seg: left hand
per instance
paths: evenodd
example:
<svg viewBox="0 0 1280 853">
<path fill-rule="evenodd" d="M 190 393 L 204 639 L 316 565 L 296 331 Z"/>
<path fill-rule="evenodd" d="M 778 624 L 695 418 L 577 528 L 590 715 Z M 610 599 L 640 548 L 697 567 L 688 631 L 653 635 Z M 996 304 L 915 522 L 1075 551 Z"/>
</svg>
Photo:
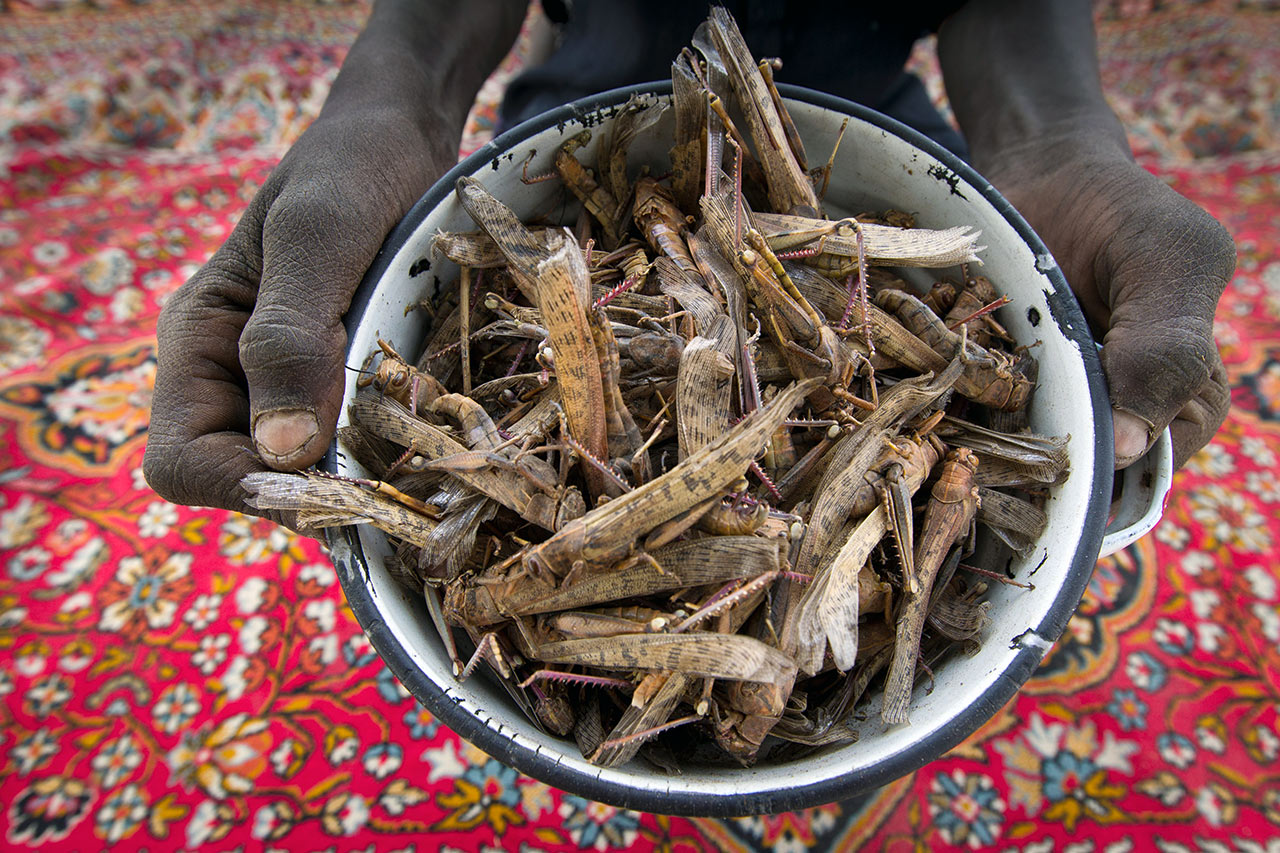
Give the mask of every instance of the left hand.
<svg viewBox="0 0 1280 853">
<path fill-rule="evenodd" d="M 1231 399 L 1225 369 L 1212 336 L 1215 308 L 1235 265 L 1235 247 L 1227 231 L 1213 217 L 1112 147 L 1088 138 L 1062 137 L 1028 142 L 987 167 L 986 175 L 1042 237 L 1061 267 L 1092 326 L 1103 334 L 1102 364 L 1109 383 L 1115 421 L 1116 468 L 1123 468 L 1144 455 L 1167 425 L 1172 433 L 1175 469 L 1211 439 L 1227 415 Z"/>
</svg>

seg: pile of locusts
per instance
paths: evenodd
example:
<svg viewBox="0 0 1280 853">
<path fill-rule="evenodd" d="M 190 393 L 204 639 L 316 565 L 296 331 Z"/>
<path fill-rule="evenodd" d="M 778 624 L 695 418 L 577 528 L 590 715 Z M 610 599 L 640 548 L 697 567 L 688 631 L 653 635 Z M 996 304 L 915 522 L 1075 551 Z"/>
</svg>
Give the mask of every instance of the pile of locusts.
<svg viewBox="0 0 1280 853">
<path fill-rule="evenodd" d="M 992 313 L 1004 302 L 987 279 L 969 275 L 977 235 L 966 228 L 919 230 L 897 211 L 828 221 L 819 213 L 827 169 L 811 172 L 766 62 L 755 65 L 730 15 L 718 8 L 674 65 L 675 138 L 669 180 L 627 173 L 627 147 L 665 108 L 633 101 L 616 114 L 593 173 L 576 158 L 590 132 L 573 137 L 555 153 L 556 175 L 583 204 L 576 228 L 527 226 L 471 177 L 458 180 L 456 195 L 480 230 L 436 236 L 433 248 L 462 268 L 456 291 L 431 306 L 435 326 L 415 367 L 384 342 L 360 381 L 342 444 L 377 480 L 345 479 L 319 473 L 253 475 L 244 482 L 258 508 L 294 510 L 302 527 L 369 522 L 393 537 L 393 571 L 424 597 L 461 678 L 484 658 L 539 727 L 575 738 L 585 757 L 606 767 L 627 761 L 641 749 L 661 763 L 674 737 L 685 751 L 712 741 L 743 764 L 755 761 L 768 734 L 771 748 L 807 748 L 854 739 L 855 705 L 882 673 L 884 723 L 905 722 L 913 685 L 950 646 L 975 646 L 984 623 L 987 581 L 1003 575 L 969 566 L 975 522 L 984 522 L 1007 547 L 1027 554 L 1046 522 L 1035 502 L 1066 473 L 1065 440 L 1026 433 L 1024 412 L 1034 386 L 1035 361 L 1012 343 Z M 889 268 L 908 266 L 960 270 L 920 299 Z M 468 633 L 477 651 L 464 663 L 450 626 Z"/>
</svg>

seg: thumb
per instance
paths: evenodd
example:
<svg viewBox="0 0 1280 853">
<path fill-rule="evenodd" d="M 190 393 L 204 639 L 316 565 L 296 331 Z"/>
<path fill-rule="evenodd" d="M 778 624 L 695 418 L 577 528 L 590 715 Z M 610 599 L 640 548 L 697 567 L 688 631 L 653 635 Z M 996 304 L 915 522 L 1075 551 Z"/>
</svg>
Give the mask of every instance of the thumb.
<svg viewBox="0 0 1280 853">
<path fill-rule="evenodd" d="M 1179 305 L 1149 305 L 1142 306 L 1123 305 L 1113 313 L 1111 327 L 1105 335 L 1101 362 L 1109 384 L 1114 414 L 1116 468 L 1124 468 L 1146 453 L 1160 435 L 1189 403 L 1204 393 L 1220 360 L 1212 335 L 1211 323 L 1180 313 Z"/>
<path fill-rule="evenodd" d="M 1235 266 L 1235 246 L 1224 228 L 1205 212 L 1162 185 L 1156 188 L 1158 202 L 1145 217 L 1130 217 L 1112 244 L 1129 250 L 1103 279 L 1112 313 L 1101 356 L 1115 412 L 1116 468 L 1123 468 L 1144 454 L 1171 422 L 1183 457 L 1208 441 L 1225 416 L 1229 400 L 1224 394 L 1224 375 L 1213 334 L 1213 322 L 1218 300 Z"/>
<path fill-rule="evenodd" d="M 313 200 L 283 199 L 268 214 L 264 227 L 262 278 L 255 307 L 240 337 L 239 354 L 249 392 L 250 432 L 260 456 L 272 467 L 292 471 L 318 462 L 332 440 L 341 405 L 343 386 L 343 364 L 347 338 L 342 319 L 354 290 L 381 242 L 358 226 L 331 205 L 318 204 Z"/>
</svg>

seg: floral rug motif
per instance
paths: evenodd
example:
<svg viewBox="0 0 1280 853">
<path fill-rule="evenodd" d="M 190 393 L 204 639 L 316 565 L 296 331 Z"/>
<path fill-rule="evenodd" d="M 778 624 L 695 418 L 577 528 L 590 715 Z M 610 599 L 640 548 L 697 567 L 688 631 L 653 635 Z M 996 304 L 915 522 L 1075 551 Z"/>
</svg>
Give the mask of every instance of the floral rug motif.
<svg viewBox="0 0 1280 853">
<path fill-rule="evenodd" d="M 176 849 L 541 850 L 895 850 L 1280 850 L 1280 250 L 1275 222 L 1280 212 L 1280 16 L 1272 2 L 1100 3 L 1099 38 L 1105 83 L 1143 164 L 1225 222 L 1239 245 L 1239 269 L 1221 304 L 1216 329 L 1233 387 L 1235 409 L 1218 437 L 1178 475 L 1164 521 L 1153 535 L 1099 565 L 1079 611 L 1028 687 L 964 745 L 864 802 L 737 820 L 666 818 L 592 803 L 521 776 L 462 741 L 413 701 L 377 657 L 346 606 L 332 567 L 318 543 L 238 514 L 169 505 L 147 489 L 140 470 L 154 369 L 154 323 L 163 300 L 219 246 L 270 169 L 315 114 L 369 4 L 232 0 L 196 4 L 110 0 L 8 0 L 0 10 L 0 842 L 7 849 Z M 478 147 L 493 124 L 497 94 L 535 40 L 527 33 L 474 112 L 463 147 Z M 936 88 L 936 68 L 923 50 L 914 62 Z"/>
</svg>

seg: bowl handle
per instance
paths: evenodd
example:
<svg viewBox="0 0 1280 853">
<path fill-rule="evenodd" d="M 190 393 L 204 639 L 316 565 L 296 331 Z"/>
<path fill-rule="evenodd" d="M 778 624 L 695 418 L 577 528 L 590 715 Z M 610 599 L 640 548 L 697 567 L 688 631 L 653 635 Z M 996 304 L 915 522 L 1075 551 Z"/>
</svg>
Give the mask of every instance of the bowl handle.
<svg viewBox="0 0 1280 853">
<path fill-rule="evenodd" d="M 1167 428 L 1146 455 L 1120 473 L 1120 495 L 1112 504 L 1113 517 L 1106 528 L 1099 556 L 1106 557 L 1131 544 L 1152 530 L 1162 517 L 1172 482 L 1173 464 L 1171 433 Z"/>
</svg>

